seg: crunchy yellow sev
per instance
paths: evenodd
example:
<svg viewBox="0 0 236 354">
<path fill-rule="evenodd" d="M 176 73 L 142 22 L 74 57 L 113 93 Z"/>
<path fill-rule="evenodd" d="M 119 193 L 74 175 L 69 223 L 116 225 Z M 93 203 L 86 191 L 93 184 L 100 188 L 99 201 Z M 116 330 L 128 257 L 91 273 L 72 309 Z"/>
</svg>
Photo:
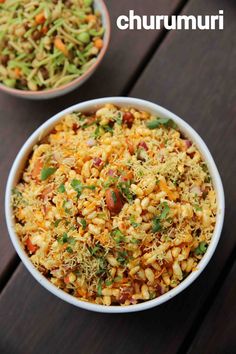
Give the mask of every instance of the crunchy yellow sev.
<svg viewBox="0 0 236 354">
<path fill-rule="evenodd" d="M 76 112 L 64 116 L 47 137 L 35 146 L 18 184 L 13 191 L 12 196 L 17 233 L 35 267 L 56 286 L 82 300 L 105 305 L 130 305 L 157 297 L 175 287 L 194 270 L 206 251 L 214 231 L 216 211 L 216 199 L 208 169 L 196 146 L 182 134 L 171 120 L 155 117 L 132 108 L 120 108 L 108 103 L 95 112 L 82 113 Z"/>
</svg>

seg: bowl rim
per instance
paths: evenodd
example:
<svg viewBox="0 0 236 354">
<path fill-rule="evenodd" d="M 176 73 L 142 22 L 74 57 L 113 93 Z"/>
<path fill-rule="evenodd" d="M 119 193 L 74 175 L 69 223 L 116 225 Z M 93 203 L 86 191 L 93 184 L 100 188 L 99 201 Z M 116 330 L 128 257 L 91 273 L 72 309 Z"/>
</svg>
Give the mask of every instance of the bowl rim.
<svg viewBox="0 0 236 354">
<path fill-rule="evenodd" d="M 17 155 L 10 171 L 6 187 L 5 202 L 5 213 L 8 230 L 10 237 L 15 249 L 25 266 L 33 276 L 42 286 L 61 299 L 78 307 L 96 312 L 107 313 L 127 313 L 140 311 L 152 308 L 169 300 L 181 292 L 191 284 L 201 273 L 212 257 L 219 241 L 223 225 L 225 208 L 225 202 L 223 186 L 219 172 L 209 150 L 204 142 L 197 132 L 187 123 L 181 118 L 159 105 L 148 101 L 130 97 L 107 97 L 105 98 L 95 99 L 76 104 L 58 113 L 49 119 L 34 131 L 21 148 Z M 142 303 L 126 306 L 108 306 L 95 304 L 80 300 L 68 294 L 54 285 L 38 271 L 30 260 L 21 243 L 14 229 L 14 220 L 11 205 L 11 192 L 15 185 L 22 161 L 25 161 L 32 150 L 32 146 L 51 130 L 54 125 L 58 121 L 66 114 L 76 111 L 84 111 L 98 108 L 107 103 L 111 103 L 120 106 L 136 107 L 161 116 L 171 118 L 186 135 L 193 140 L 201 153 L 208 166 L 216 193 L 217 199 L 217 215 L 215 228 L 208 248 L 205 254 L 199 263 L 196 270 L 189 275 L 176 287 L 170 290 L 166 293 L 152 300 L 148 300 Z"/>
<path fill-rule="evenodd" d="M 0 89 L 2 91 L 19 97 L 34 98 L 47 95 L 56 97 L 56 95 L 73 87 L 77 87 L 81 83 L 87 80 L 90 76 L 97 68 L 103 59 L 106 53 L 110 41 L 111 33 L 111 22 L 109 12 L 105 3 L 104 0 L 95 0 L 100 4 L 102 9 L 101 14 L 104 16 L 106 25 L 104 38 L 104 44 L 102 49 L 96 58 L 96 61 L 80 76 L 68 83 L 63 85 L 56 88 L 51 88 L 47 90 L 35 91 L 15 89 L 16 88 L 11 88 L 1 83 L 0 84 Z"/>
</svg>

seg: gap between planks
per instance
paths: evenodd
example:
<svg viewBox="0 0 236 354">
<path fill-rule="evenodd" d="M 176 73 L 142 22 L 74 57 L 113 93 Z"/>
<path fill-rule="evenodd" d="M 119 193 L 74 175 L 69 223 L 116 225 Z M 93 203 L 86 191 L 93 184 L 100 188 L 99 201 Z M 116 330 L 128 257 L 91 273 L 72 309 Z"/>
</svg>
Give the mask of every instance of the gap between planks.
<svg viewBox="0 0 236 354">
<path fill-rule="evenodd" d="M 0 285 L 0 294 L 6 286 L 8 282 L 11 278 L 21 262 L 20 263 L 20 259 L 16 253 L 12 258 L 3 274 L 1 278 Z"/>
<path fill-rule="evenodd" d="M 147 54 L 145 55 L 143 60 L 141 61 L 139 66 L 129 81 L 125 86 L 121 93 L 121 96 L 128 96 L 144 71 L 147 66 L 152 59 L 153 55 L 156 53 L 163 42 L 170 31 L 171 30 L 168 30 L 163 27 L 160 32 L 160 34 L 154 43 L 147 52 Z M 176 7 L 173 11 L 169 16 L 178 15 L 182 12 L 184 8 L 190 0 L 182 0 Z"/>
<path fill-rule="evenodd" d="M 215 302 L 219 293 L 227 279 L 233 266 L 235 262 L 236 256 L 236 246 L 232 251 L 223 268 L 223 269 L 217 279 L 210 292 L 194 320 L 192 325 L 189 330 L 186 336 L 176 354 L 187 354 L 191 348 L 191 346 L 201 327 L 211 308 Z"/>
</svg>

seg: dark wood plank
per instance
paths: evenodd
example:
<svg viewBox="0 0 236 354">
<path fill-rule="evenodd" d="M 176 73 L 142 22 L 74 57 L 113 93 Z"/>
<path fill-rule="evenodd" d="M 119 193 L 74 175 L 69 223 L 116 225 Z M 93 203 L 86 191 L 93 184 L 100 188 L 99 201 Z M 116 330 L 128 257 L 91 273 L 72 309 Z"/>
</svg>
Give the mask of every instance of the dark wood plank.
<svg viewBox="0 0 236 354">
<path fill-rule="evenodd" d="M 112 34 L 111 41 L 108 52 L 103 62 L 95 74 L 84 86 L 65 96 L 58 99 L 39 102 L 29 101 L 16 98 L 0 93 L 0 119 L 1 123 L 0 136 L 0 141 L 2 142 L 0 154 L 1 183 L 0 194 L 1 206 L 3 203 L 6 179 L 12 162 L 20 147 L 29 135 L 44 121 L 57 112 L 71 105 L 79 102 L 85 100 L 104 96 L 117 95 L 121 94 L 140 67 L 151 49 L 161 35 L 161 31 L 157 32 L 153 31 L 146 33 L 141 31 L 127 32 L 116 29 L 116 19 L 118 15 L 126 13 L 129 8 L 134 8 L 137 13 L 144 14 L 150 14 L 153 9 L 157 8 L 159 13 L 165 14 L 172 13 L 181 2 L 183 0 L 147 0 L 137 5 L 135 0 L 129 1 L 122 0 L 118 1 L 107 1 L 107 5 L 111 14 L 112 30 Z M 9 241 L 4 219 L 4 208 L 2 207 L 0 211 L 0 281 L 4 282 L 4 275 L 7 275 L 12 263 L 14 256 L 14 252 Z"/>
<path fill-rule="evenodd" d="M 194 284 L 174 299 L 159 307 L 142 313 L 125 315 L 105 315 L 86 312 L 68 305 L 50 295 L 35 282 L 21 265 L 2 294 L 0 308 L 2 328 L 0 340 L 3 352 L 32 353 L 41 353 L 45 351 L 60 353 L 76 353 L 80 351 L 84 353 L 145 353 L 178 353 L 184 340 L 198 317 L 199 311 L 206 302 L 207 298 L 235 244 L 234 230 L 235 226 L 235 200 L 236 194 L 234 186 L 235 166 L 235 151 L 234 142 L 236 125 L 235 118 L 235 104 L 236 94 L 234 82 L 236 71 L 235 58 L 236 50 L 234 33 L 236 29 L 235 16 L 236 9 L 232 0 L 223 3 L 219 0 L 191 0 L 185 11 L 190 14 L 215 13 L 221 8 L 225 9 L 227 26 L 223 32 L 173 32 L 168 36 L 133 90 L 131 95 L 153 100 L 176 112 L 194 126 L 204 138 L 212 151 L 221 172 L 225 187 L 227 204 L 224 231 L 216 253 L 206 270 Z"/>
<path fill-rule="evenodd" d="M 216 299 L 211 300 L 215 302 L 195 338 L 188 353 L 189 354 L 193 354 L 202 352 L 204 347 L 204 354 L 233 354 L 236 350 L 236 323 L 235 319 L 236 309 L 236 303 L 235 299 L 236 293 L 236 265 L 235 263 L 232 269 Z"/>
</svg>

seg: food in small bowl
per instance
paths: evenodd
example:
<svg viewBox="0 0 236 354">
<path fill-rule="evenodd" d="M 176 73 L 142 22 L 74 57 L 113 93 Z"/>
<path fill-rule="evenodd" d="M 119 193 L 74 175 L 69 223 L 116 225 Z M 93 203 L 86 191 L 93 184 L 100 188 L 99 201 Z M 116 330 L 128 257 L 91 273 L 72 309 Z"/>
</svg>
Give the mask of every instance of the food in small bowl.
<svg viewBox="0 0 236 354">
<path fill-rule="evenodd" d="M 208 150 L 196 132 L 178 117 L 160 107 L 145 101 L 129 98 L 109 98 L 86 102 L 72 107 L 56 116 L 40 127 L 26 143 L 17 158 L 9 177 L 6 196 L 6 214 L 10 234 L 17 251 L 30 271 L 46 288 L 67 301 L 83 308 L 104 312 L 128 312 L 142 310 L 162 303 L 181 291 L 197 277 L 212 256 L 220 235 L 224 212 L 224 196 L 221 181 L 215 165 Z"/>
<path fill-rule="evenodd" d="M 0 29 L 0 78 L 1 88 L 11 93 L 34 98 L 52 97 L 67 92 L 82 83 L 95 68 L 100 61 L 107 47 L 110 31 L 109 19 L 105 5 L 102 0 L 71 0 L 63 1 L 59 0 L 34 2 L 30 0 L 17 1 L 6 0 L 0 3 L 1 18 Z"/>
</svg>

